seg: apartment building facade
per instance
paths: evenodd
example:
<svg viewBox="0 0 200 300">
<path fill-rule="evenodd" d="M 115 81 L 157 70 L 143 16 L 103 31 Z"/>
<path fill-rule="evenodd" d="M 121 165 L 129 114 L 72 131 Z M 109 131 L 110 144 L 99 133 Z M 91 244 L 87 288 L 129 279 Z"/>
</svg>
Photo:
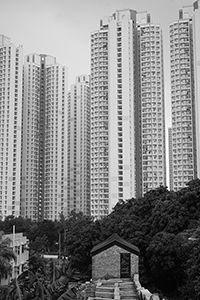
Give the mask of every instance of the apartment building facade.
<svg viewBox="0 0 200 300">
<path fill-rule="evenodd" d="M 0 210 L 3 216 L 14 215 L 19 217 L 20 211 L 20 178 L 21 156 L 21 132 L 22 110 L 22 77 L 23 55 L 23 46 L 15 46 L 8 38 L 3 35 L 0 35 Z"/>
<path fill-rule="evenodd" d="M 57 63 L 55 58 L 47 55 L 30 54 L 25 57 L 23 79 L 23 124 L 22 147 L 21 189 L 21 208 L 20 212 L 23 217 L 28 217 L 36 221 L 46 219 L 58 219 L 60 213 L 67 214 L 67 154 L 66 150 L 67 146 L 67 80 L 67 68 L 62 66 Z"/>
<path fill-rule="evenodd" d="M 67 154 L 67 176 L 68 180 L 67 185 L 68 213 L 68 216 L 71 211 L 80 212 L 86 215 L 90 215 L 90 75 L 81 75 L 76 77 L 75 84 L 72 84 L 68 95 L 68 131 Z"/>
<path fill-rule="evenodd" d="M 101 22 L 101 29 L 91 34 L 91 215 L 97 217 L 100 215 L 105 215 L 108 213 L 109 197 L 109 188 L 108 149 L 108 29 L 106 25 L 105 27 L 103 19 Z"/>
<path fill-rule="evenodd" d="M 199 89 L 199 73 L 200 47 L 200 40 L 198 35 L 200 22 L 200 16 L 199 1 L 197 1 L 192 5 L 183 7 L 179 12 L 179 20 L 176 21 L 170 24 L 170 53 L 171 75 L 171 96 L 172 118 L 172 169 L 170 181 L 172 185 L 170 188 L 176 191 L 185 186 L 189 181 L 198 177 L 199 175 L 199 149 L 200 144 L 199 139 L 199 102 L 200 98 Z"/>
<path fill-rule="evenodd" d="M 151 21 L 151 17 L 149 13 L 146 12 L 137 14 L 137 26 L 138 34 L 139 56 L 140 88 L 140 106 L 139 110 L 141 133 L 141 138 L 140 145 L 136 145 L 137 148 L 141 147 L 141 173 L 142 194 L 144 194 L 150 190 L 163 185 L 166 186 L 166 172 L 165 121 L 165 109 L 164 86 L 163 48 L 162 31 L 159 24 L 155 24 Z"/>
<path fill-rule="evenodd" d="M 91 214 L 96 218 L 101 218 L 109 213 L 117 202 L 126 198 L 130 198 L 130 195 L 134 195 L 135 191 L 134 169 L 135 165 L 134 154 L 134 135 L 132 123 L 134 123 L 134 88 L 133 84 L 134 64 L 132 63 L 134 59 L 134 38 L 136 35 L 136 11 L 125 10 L 123 11 L 117 11 L 113 16 L 102 19 L 100 25 L 100 30 L 96 31 L 91 34 Z M 130 67 L 130 72 L 126 70 Z"/>
<path fill-rule="evenodd" d="M 194 7 L 193 22 L 193 37 L 194 43 L 193 41 L 194 57 L 194 72 L 195 92 L 195 113 L 196 131 L 196 135 L 197 161 L 197 177 L 200 178 L 200 126 L 200 117 L 199 119 L 200 113 L 200 1 L 199 0 L 195 2 L 194 1 L 193 9 Z"/>
<path fill-rule="evenodd" d="M 100 29 L 91 33 L 91 215 L 97 218 L 101 218 L 111 212 L 116 203 L 134 197 L 139 196 L 151 189 L 166 183 L 165 170 L 165 132 L 163 66 L 162 37 L 160 26 L 152 25 L 148 14 L 143 14 L 139 19 L 135 10 L 121 10 L 115 12 L 112 16 L 104 17 L 100 22 Z"/>
<path fill-rule="evenodd" d="M 172 139 L 172 129 L 170 126 L 168 129 L 168 145 L 169 161 L 169 189 L 172 190 L 173 190 L 173 156 Z"/>
</svg>

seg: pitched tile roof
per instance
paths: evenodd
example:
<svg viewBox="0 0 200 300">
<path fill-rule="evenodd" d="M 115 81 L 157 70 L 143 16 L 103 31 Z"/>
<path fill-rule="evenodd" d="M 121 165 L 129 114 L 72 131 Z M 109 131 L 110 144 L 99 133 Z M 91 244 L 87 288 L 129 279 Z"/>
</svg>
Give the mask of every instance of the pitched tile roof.
<svg viewBox="0 0 200 300">
<path fill-rule="evenodd" d="M 137 246 L 133 245 L 130 243 L 126 241 L 120 237 L 116 234 L 111 235 L 111 236 L 101 243 L 93 247 L 93 248 L 91 251 L 91 255 L 93 256 L 115 245 L 116 245 L 128 251 L 137 255 L 139 255 L 139 249 Z"/>
</svg>

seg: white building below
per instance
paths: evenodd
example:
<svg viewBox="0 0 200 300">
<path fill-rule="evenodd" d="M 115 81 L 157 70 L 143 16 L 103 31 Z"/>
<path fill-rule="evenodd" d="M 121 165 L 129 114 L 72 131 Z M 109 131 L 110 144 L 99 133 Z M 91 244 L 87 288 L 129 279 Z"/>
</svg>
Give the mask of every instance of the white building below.
<svg viewBox="0 0 200 300">
<path fill-rule="evenodd" d="M 11 279 L 16 278 L 23 272 L 27 269 L 27 265 L 29 257 L 29 253 L 28 242 L 29 242 L 26 236 L 23 236 L 23 233 L 15 233 L 11 234 L 7 234 L 3 235 L 2 239 L 5 240 L 6 238 L 10 239 L 10 248 L 11 246 L 16 256 L 16 262 L 13 261 L 13 266 L 12 275 L 5 279 L 1 280 L 1 285 L 5 285 L 9 283 Z"/>
</svg>

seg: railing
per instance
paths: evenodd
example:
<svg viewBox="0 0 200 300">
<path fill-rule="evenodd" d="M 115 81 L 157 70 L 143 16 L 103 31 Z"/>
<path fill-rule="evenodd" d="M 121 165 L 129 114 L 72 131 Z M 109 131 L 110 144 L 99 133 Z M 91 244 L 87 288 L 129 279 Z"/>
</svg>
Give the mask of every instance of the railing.
<svg viewBox="0 0 200 300">
<path fill-rule="evenodd" d="M 142 287 L 139 281 L 139 275 L 137 274 L 135 274 L 133 278 L 133 282 L 135 286 L 136 291 L 138 295 L 138 299 L 141 300 L 161 300 L 161 299 L 158 294 L 152 294 L 149 290 Z M 96 283 L 92 281 L 92 278 L 91 280 L 85 283 L 84 298 L 84 300 L 94 300 L 95 296 L 96 285 L 99 286 L 103 283 L 100 282 Z M 119 285 L 120 284 L 116 283 L 114 285 L 114 299 L 112 300 L 119 300 L 121 299 L 120 294 Z"/>
<path fill-rule="evenodd" d="M 160 299 L 159 295 L 153 294 L 147 289 L 145 289 L 145 288 L 141 286 L 139 279 L 139 275 L 137 274 L 135 274 L 133 278 L 133 281 L 135 285 L 136 290 L 138 294 L 140 300 L 160 300 Z"/>
</svg>

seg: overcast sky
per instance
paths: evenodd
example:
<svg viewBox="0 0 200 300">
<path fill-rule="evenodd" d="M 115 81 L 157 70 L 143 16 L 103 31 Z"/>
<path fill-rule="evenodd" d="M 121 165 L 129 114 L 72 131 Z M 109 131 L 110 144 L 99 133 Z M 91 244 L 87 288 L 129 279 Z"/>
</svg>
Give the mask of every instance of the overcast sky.
<svg viewBox="0 0 200 300">
<path fill-rule="evenodd" d="M 73 83 L 75 76 L 84 73 L 90 73 L 90 33 L 99 28 L 99 21 L 104 16 L 113 14 L 115 10 L 120 9 L 129 8 L 138 11 L 147 11 L 151 13 L 154 22 L 162 25 L 164 37 L 165 53 L 168 57 L 167 44 L 169 23 L 178 18 L 178 11 L 183 5 L 192 4 L 194 0 L 99 0 L 0 0 L 0 33 L 10 37 L 14 44 L 22 44 L 24 47 L 24 54 L 34 53 L 45 53 L 56 57 L 58 62 L 69 68 L 69 83 Z"/>
<path fill-rule="evenodd" d="M 169 55 L 169 23 L 178 19 L 178 11 L 183 6 L 192 4 L 195 0 L 0 0 L 0 33 L 8 36 L 15 45 L 24 45 L 24 54 L 36 53 L 39 54 L 48 54 L 57 58 L 57 62 L 68 67 L 69 81 L 69 86 L 73 83 L 77 75 L 86 74 L 90 74 L 90 33 L 98 29 L 100 20 L 103 16 L 112 15 L 115 10 L 129 8 L 139 12 L 144 11 L 148 11 L 151 15 L 154 23 L 160 24 L 163 30 L 164 52 L 165 82 L 165 100 L 166 122 L 166 139 L 167 137 L 167 129 L 171 124 L 170 80 Z M 167 149 L 167 170 L 168 168 L 168 147 Z"/>
<path fill-rule="evenodd" d="M 139 11 L 148 11 L 151 15 L 154 23 L 160 24 L 163 30 L 164 46 L 164 51 L 165 81 L 166 95 L 165 99 L 167 128 L 170 124 L 170 104 L 169 49 L 169 23 L 178 19 L 178 11 L 184 5 L 191 5 L 195 0 L 0 0 L 0 33 L 10 37 L 12 42 L 17 45 L 22 44 L 24 47 L 24 54 L 37 53 L 43 53 L 56 57 L 57 62 L 68 67 L 69 79 L 69 85 L 74 82 L 76 76 L 82 74 L 90 74 L 90 33 L 95 30 L 99 29 L 99 25 L 100 19 L 104 16 L 113 14 L 118 9 L 130 8 Z"/>
</svg>

